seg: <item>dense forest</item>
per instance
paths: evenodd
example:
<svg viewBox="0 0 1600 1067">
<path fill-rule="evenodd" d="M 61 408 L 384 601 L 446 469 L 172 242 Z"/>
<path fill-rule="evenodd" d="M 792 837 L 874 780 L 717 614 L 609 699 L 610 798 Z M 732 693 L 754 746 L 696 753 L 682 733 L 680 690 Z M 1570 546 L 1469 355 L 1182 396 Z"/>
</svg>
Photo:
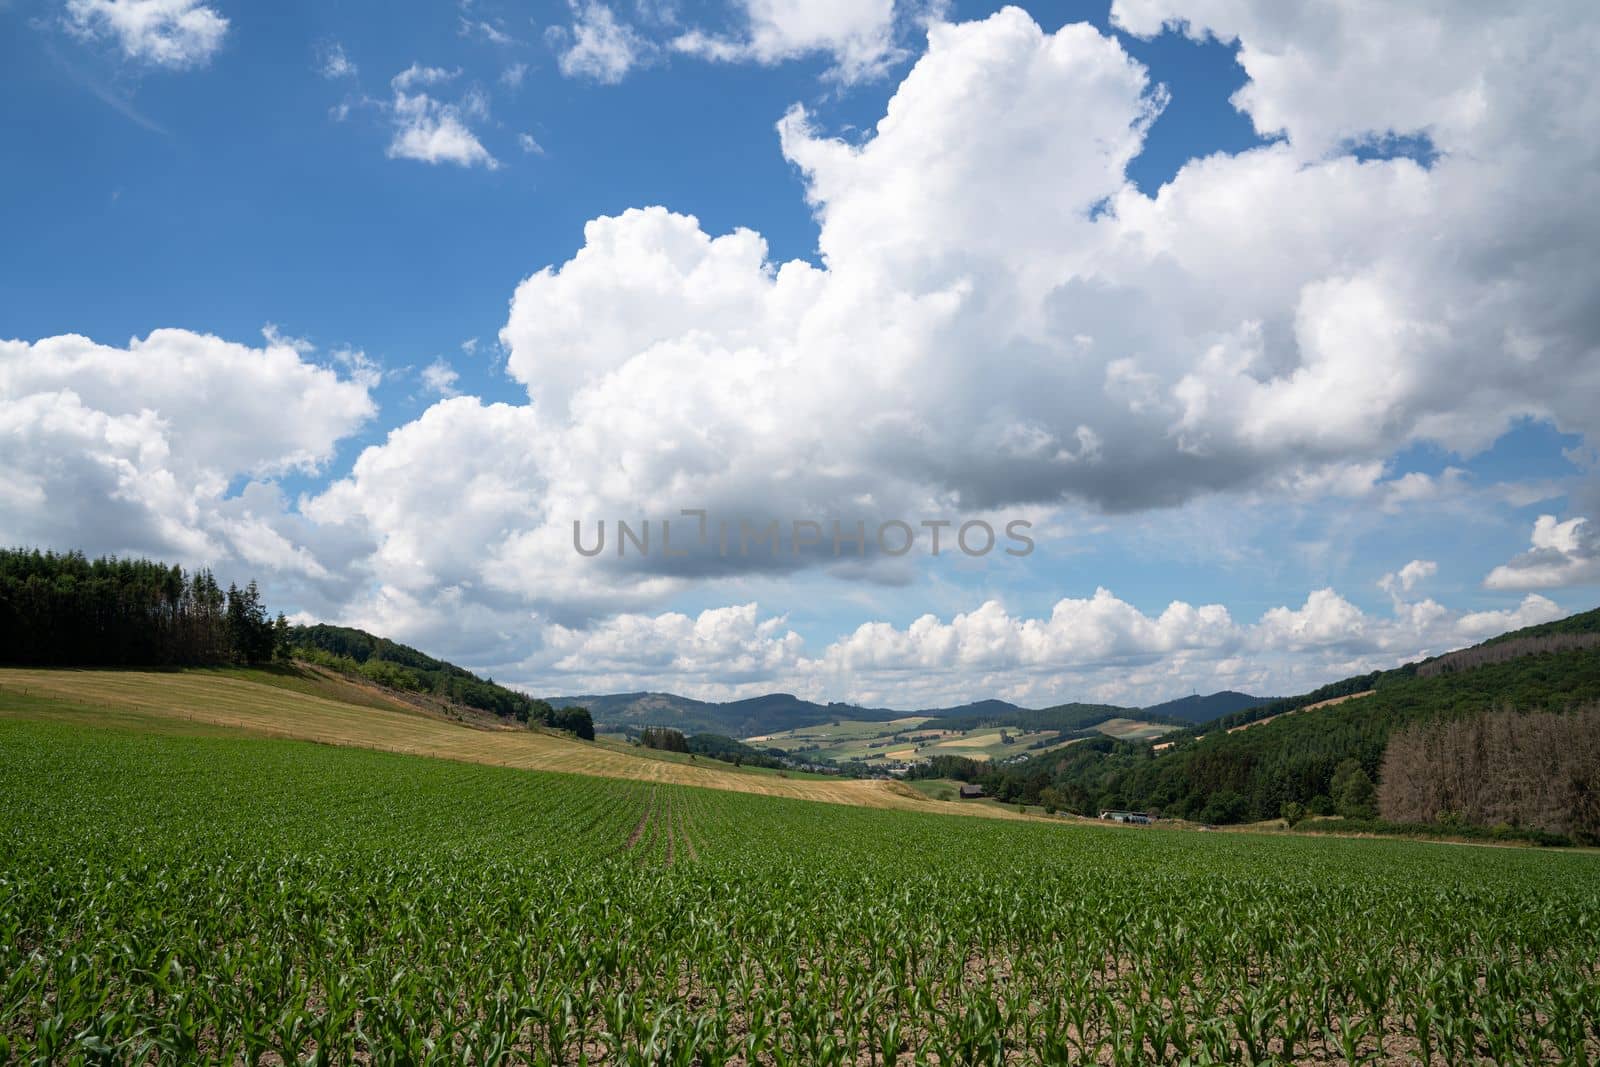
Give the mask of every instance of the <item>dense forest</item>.
<svg viewBox="0 0 1600 1067">
<path fill-rule="evenodd" d="M 1121 742 L 1101 737 L 1005 766 L 944 756 L 913 774 L 978 782 L 997 797 L 1087 814 L 1106 809 L 1141 809 L 1211 823 L 1233 823 L 1277 818 L 1287 812 L 1371 817 L 1377 813 L 1373 784 L 1378 782 L 1391 736 L 1410 725 L 1457 721 L 1500 710 L 1565 713 L 1600 701 L 1600 647 L 1553 641 L 1523 641 L 1516 659 L 1461 656 L 1449 669 L 1424 676 L 1415 664 L 1347 679 L 1305 695 L 1226 716 L 1206 726 L 1165 737 L 1160 752 L 1149 742 Z M 1600 612 L 1591 612 L 1520 637 L 1549 638 L 1554 635 L 1594 632 Z M 1371 695 L 1330 706 L 1301 710 L 1322 700 L 1370 691 Z"/>
<path fill-rule="evenodd" d="M 282 616 L 270 617 L 255 583 L 223 589 L 207 569 L 188 574 L 179 567 L 145 559 L 89 558 L 78 552 L 59 553 L 0 548 L 0 664 L 58 666 L 166 667 L 266 663 L 287 653 L 287 624 Z"/>
<path fill-rule="evenodd" d="M 454 664 L 428 656 L 414 648 L 354 628 L 321 624 L 289 628 L 285 639 L 296 657 L 329 668 L 355 674 L 390 688 L 428 695 L 524 723 L 533 722 L 570 732 L 591 741 L 596 733 L 590 711 L 580 706 L 553 707 L 549 703 L 499 685 Z"/>
</svg>

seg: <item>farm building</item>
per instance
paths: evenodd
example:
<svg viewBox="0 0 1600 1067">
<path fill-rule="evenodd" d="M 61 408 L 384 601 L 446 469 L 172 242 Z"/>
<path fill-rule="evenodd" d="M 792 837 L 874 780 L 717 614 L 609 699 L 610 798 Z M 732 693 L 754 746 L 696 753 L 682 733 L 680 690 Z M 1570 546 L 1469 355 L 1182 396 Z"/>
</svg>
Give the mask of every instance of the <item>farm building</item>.
<svg viewBox="0 0 1600 1067">
<path fill-rule="evenodd" d="M 1128 824 L 1147 825 L 1155 821 L 1153 816 L 1145 812 L 1108 810 L 1100 812 L 1099 819 L 1106 821 L 1111 821 Z"/>
<path fill-rule="evenodd" d="M 985 795 L 982 786 L 973 784 L 965 784 L 960 787 L 960 795 L 961 799 L 970 799 L 981 798 Z"/>
</svg>

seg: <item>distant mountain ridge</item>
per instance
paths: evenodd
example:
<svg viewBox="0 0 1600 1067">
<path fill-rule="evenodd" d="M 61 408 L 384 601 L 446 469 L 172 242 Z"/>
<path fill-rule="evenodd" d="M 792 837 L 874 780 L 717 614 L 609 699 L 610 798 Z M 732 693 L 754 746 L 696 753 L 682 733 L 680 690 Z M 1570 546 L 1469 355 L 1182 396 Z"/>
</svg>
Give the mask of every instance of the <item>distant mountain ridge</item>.
<svg viewBox="0 0 1600 1067">
<path fill-rule="evenodd" d="M 669 726 L 687 733 L 709 732 L 748 738 L 824 724 L 843 719 L 880 722 L 911 716 L 925 717 L 942 728 L 966 729 L 978 726 L 1008 726 L 1031 730 L 1082 730 L 1116 717 L 1189 725 L 1268 703 L 1273 700 L 1230 691 L 1204 696 L 1193 696 L 1145 709 L 1105 704 L 1068 703 L 1035 709 L 993 698 L 949 707 L 900 710 L 841 703 L 819 703 L 781 692 L 726 702 L 705 701 L 670 693 L 649 691 L 612 694 L 592 694 L 545 698 L 554 707 L 582 706 L 589 709 L 599 727 L 617 730 L 647 726 Z"/>
<path fill-rule="evenodd" d="M 838 719 L 886 721 L 908 713 L 839 703 L 823 704 L 798 698 L 792 694 L 775 693 L 728 702 L 711 702 L 659 691 L 546 698 L 554 707 L 586 706 L 601 728 L 618 729 L 651 725 L 672 727 L 687 733 L 718 733 L 733 737 L 748 737 L 821 724 Z"/>
<path fill-rule="evenodd" d="M 1272 697 L 1258 697 L 1235 691 L 1223 691 L 1204 696 L 1197 694 L 1172 700 L 1142 709 L 1146 715 L 1176 719 L 1192 724 L 1203 724 L 1227 715 L 1272 703 L 1280 698 Z"/>
</svg>

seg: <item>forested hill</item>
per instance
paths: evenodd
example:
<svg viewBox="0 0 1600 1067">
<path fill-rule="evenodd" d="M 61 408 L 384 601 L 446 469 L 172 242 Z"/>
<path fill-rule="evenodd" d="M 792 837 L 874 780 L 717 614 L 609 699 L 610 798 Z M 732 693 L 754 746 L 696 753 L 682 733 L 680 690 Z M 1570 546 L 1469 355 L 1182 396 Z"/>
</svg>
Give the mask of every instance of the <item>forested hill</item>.
<svg viewBox="0 0 1600 1067">
<path fill-rule="evenodd" d="M 1206 723 L 1223 716 L 1273 703 L 1277 698 L 1253 696 L 1233 691 L 1224 691 L 1205 696 L 1193 695 L 1165 702 L 1145 708 L 1141 717 L 1148 718 L 1176 720 L 1194 724 Z"/>
<path fill-rule="evenodd" d="M 655 692 L 624 693 L 549 698 L 557 708 L 573 705 L 588 707 L 598 723 L 616 729 L 661 726 L 670 727 L 686 734 L 709 733 L 745 737 L 805 727 L 842 719 L 884 722 L 905 713 L 836 703 L 826 704 L 805 700 L 791 694 L 777 693 L 728 702 L 704 701 L 675 694 Z"/>
<path fill-rule="evenodd" d="M 1238 713 L 1153 743 L 1093 740 L 1004 768 L 975 765 L 964 772 L 1004 799 L 1046 800 L 1068 810 L 1143 809 L 1217 824 L 1277 818 L 1290 804 L 1313 812 L 1331 813 L 1341 806 L 1340 789 L 1347 783 L 1365 781 L 1366 799 L 1349 805 L 1353 816 L 1371 817 L 1376 811 L 1370 784 L 1382 785 L 1380 771 L 1391 734 L 1412 725 L 1467 720 L 1498 710 L 1567 712 L 1600 704 L 1600 644 L 1583 636 L 1600 633 L 1600 609 L 1547 626 L 1511 633 L 1478 646 L 1387 671 L 1352 677 L 1306 694 Z"/>
<path fill-rule="evenodd" d="M 320 665 L 361 675 L 369 680 L 394 689 L 427 694 L 519 722 L 538 721 L 592 739 L 593 727 L 589 712 L 578 705 L 555 710 L 549 703 L 494 683 L 452 663 L 436 659 L 412 647 L 350 627 L 318 624 L 288 628 L 287 642 L 295 656 Z"/>
<path fill-rule="evenodd" d="M 552 705 L 580 704 L 589 708 L 598 723 L 615 728 L 666 726 L 688 733 L 710 732 L 745 738 L 841 721 L 885 722 L 907 716 L 924 717 L 926 728 L 966 730 L 984 726 L 1008 726 L 1023 730 L 1082 730 L 1116 717 L 1144 717 L 1137 709 L 1095 704 L 1065 704 L 1043 709 L 1029 709 L 1001 700 L 986 700 L 955 706 L 914 710 L 899 710 L 840 703 L 817 703 L 782 692 L 728 702 L 709 702 L 667 693 L 638 692 L 634 693 L 551 698 Z"/>
<path fill-rule="evenodd" d="M 351 627 L 317 624 L 290 627 L 289 643 L 302 658 L 322 659 L 318 652 L 353 662 L 372 680 L 401 689 L 419 689 L 419 682 L 427 682 L 427 690 L 456 701 L 509 717 L 531 706 L 532 698 L 498 685 L 454 664 L 434 658 L 412 647 Z"/>
</svg>

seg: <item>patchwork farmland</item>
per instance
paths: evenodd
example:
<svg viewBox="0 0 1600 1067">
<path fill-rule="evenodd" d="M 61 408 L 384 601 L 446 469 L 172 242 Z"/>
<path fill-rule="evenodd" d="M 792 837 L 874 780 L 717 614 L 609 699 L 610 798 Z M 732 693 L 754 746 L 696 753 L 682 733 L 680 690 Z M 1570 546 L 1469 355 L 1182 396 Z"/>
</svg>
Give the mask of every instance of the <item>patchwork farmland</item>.
<svg viewBox="0 0 1600 1067">
<path fill-rule="evenodd" d="M 839 763 L 858 761 L 874 766 L 888 766 L 925 760 L 941 754 L 980 760 L 1000 760 L 1024 754 L 1034 755 L 1059 749 L 1095 734 L 1122 739 L 1150 739 L 1172 731 L 1175 726 L 1124 718 L 1110 718 L 1072 736 L 1060 730 L 1026 730 L 1013 726 L 981 726 L 964 729 L 939 728 L 927 725 L 931 720 L 925 716 L 909 716 L 887 721 L 843 720 L 746 738 L 745 744 L 780 750 L 797 758 L 816 757 Z"/>
</svg>

